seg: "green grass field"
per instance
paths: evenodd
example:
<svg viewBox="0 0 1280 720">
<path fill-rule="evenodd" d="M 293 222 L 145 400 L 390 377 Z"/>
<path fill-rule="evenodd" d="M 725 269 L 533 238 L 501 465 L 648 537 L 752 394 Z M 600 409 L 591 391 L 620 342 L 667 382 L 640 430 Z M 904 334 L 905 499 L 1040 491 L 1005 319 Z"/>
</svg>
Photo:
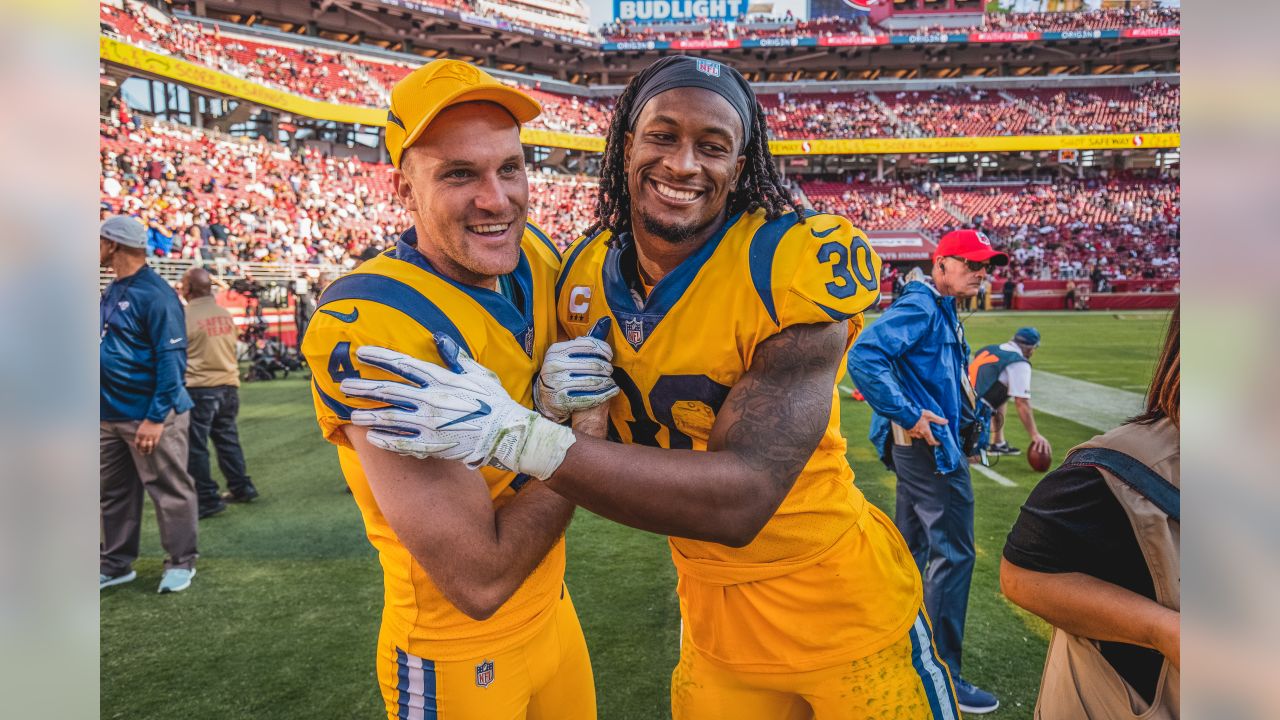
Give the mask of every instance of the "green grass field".
<svg viewBox="0 0 1280 720">
<path fill-rule="evenodd" d="M 137 581 L 101 593 L 101 717 L 126 719 L 327 718 L 377 718 L 381 712 L 373 655 L 381 601 L 381 575 L 354 503 L 344 489 L 334 450 L 318 436 L 306 380 L 297 378 L 243 387 L 240 427 L 250 471 L 263 496 L 250 506 L 237 506 L 201 524 L 199 573 L 190 591 L 165 597 L 154 594 L 161 570 L 161 554 L 150 504 L 144 512 L 143 555 Z M 647 720 L 668 717 L 668 678 L 677 656 L 679 622 L 674 577 L 665 540 L 579 512 L 570 529 L 568 579 L 593 657 L 601 720 Z M 1002 697 L 995 719 L 1030 718 L 1049 632 L 1044 623 L 1007 603 L 999 593 L 997 571 L 1001 549 L 1020 505 L 1038 478 L 1021 457 L 1004 458 L 994 469 L 1017 485 L 1007 488 L 975 472 L 978 563 L 972 589 L 965 650 L 965 676 Z M 1146 385 L 1168 317 L 1164 313 L 975 315 L 965 323 L 972 347 L 1008 339 L 1019 325 L 1036 324 L 1045 338 L 1035 358 L 1036 368 L 1137 393 Z M 893 515 L 894 479 L 876 460 L 865 438 L 870 413 L 865 404 L 844 399 L 841 411 L 858 484 L 872 501 Z M 1098 431 L 1038 412 L 1041 431 L 1054 444 L 1056 457 Z M 1015 446 L 1026 447 L 1026 433 L 1012 417 L 1007 436 Z"/>
</svg>

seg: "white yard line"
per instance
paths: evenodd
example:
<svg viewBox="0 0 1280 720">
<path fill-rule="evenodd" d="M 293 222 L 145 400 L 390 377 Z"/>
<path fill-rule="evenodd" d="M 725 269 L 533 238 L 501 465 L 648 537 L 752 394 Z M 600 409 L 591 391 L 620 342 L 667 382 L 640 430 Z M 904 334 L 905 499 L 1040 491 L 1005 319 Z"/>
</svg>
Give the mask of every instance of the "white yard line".
<svg viewBox="0 0 1280 720">
<path fill-rule="evenodd" d="M 979 464 L 971 464 L 970 468 L 986 476 L 1002 486 L 1011 487 L 1016 487 L 1017 484 L 990 468 Z"/>
<path fill-rule="evenodd" d="M 1144 398 L 1142 394 L 1106 386 L 1035 369 L 1032 376 L 1032 406 L 1036 410 L 1075 422 L 1090 428 L 1104 431 L 1117 427 L 1127 419 L 1141 412 Z"/>
</svg>

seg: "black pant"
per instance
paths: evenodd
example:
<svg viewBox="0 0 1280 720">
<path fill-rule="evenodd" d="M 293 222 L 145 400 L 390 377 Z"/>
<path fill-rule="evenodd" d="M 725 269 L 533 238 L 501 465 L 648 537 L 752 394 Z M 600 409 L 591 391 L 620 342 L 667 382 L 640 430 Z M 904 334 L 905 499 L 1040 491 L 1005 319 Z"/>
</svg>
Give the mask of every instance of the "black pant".
<svg viewBox="0 0 1280 720">
<path fill-rule="evenodd" d="M 188 472 L 195 480 L 199 503 L 202 508 L 217 504 L 220 500 L 218 486 L 211 476 L 208 441 L 211 437 L 217 454 L 218 465 L 227 481 L 228 490 L 237 495 L 252 491 L 254 487 L 247 473 L 244 457 L 239 441 L 236 421 L 239 407 L 238 388 L 230 385 L 207 388 L 187 388 L 194 403 L 191 413 L 189 435 Z"/>
</svg>

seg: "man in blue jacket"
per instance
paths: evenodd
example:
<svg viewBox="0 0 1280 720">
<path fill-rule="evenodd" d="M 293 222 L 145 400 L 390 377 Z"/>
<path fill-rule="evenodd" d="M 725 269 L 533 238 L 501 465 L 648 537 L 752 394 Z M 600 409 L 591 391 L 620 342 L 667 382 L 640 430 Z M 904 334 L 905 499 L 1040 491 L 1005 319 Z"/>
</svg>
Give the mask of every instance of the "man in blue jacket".
<svg viewBox="0 0 1280 720">
<path fill-rule="evenodd" d="M 187 471 L 189 411 L 193 404 L 184 386 L 187 340 L 183 310 L 175 291 L 146 263 L 147 234 L 142 225 L 129 216 L 108 217 L 100 226 L 100 264 L 113 269 L 116 277 L 100 299 L 100 498 L 101 514 L 100 589 L 132 581 L 137 575 L 131 566 L 138 556 L 144 488 L 155 504 L 160 541 L 167 554 L 159 593 L 180 592 L 191 585 L 197 554 L 197 498 L 194 481 Z"/>
<path fill-rule="evenodd" d="M 968 466 L 977 424 L 976 405 L 967 370 L 969 351 L 956 310 L 956 299 L 975 296 L 991 265 L 1007 265 L 1008 256 L 994 250 L 984 234 L 969 229 L 944 234 L 934 255 L 930 279 L 908 283 L 887 311 L 858 337 L 848 357 L 850 375 L 875 413 L 870 437 L 885 463 L 898 475 L 895 523 L 904 536 L 923 575 L 925 604 L 933 625 L 939 654 L 949 667 L 961 710 L 973 714 L 995 711 L 999 704 L 995 696 L 962 679 L 960 661 L 969 590 L 974 564 L 974 504 Z"/>
</svg>

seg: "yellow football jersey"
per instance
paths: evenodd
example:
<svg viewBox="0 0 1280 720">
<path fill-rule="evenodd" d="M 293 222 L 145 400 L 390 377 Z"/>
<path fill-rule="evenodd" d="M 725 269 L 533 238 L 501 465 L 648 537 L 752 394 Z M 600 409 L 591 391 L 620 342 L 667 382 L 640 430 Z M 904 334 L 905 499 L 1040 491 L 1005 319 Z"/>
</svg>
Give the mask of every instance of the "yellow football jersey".
<svg viewBox="0 0 1280 720">
<path fill-rule="evenodd" d="M 811 215 L 802 224 L 794 213 L 766 223 L 763 210 L 729 219 L 719 233 L 654 286 L 646 299 L 635 291 L 636 255 L 629 237 L 611 248 L 607 232 L 578 240 L 567 252 L 556 290 L 561 329 L 570 337 L 584 334 L 601 316 L 613 317 L 614 377 L 622 391 L 610 407 L 610 433 L 623 442 L 705 451 L 715 417 L 731 388 L 750 367 L 756 346 L 792 324 L 847 323 L 849 345 L 862 327 L 861 313 L 877 301 L 881 262 L 862 233 L 839 215 Z M 669 543 L 680 578 L 681 609 L 689 639 L 706 656 L 744 670 L 785 671 L 811 669 L 876 652 L 906 633 L 920 606 L 920 579 L 900 534 L 855 488 L 840 427 L 838 397 L 835 386 L 828 428 L 790 493 L 753 542 L 743 548 L 673 537 Z"/>
<path fill-rule="evenodd" d="M 435 660 L 453 660 L 512 647 L 530 638 L 552 617 L 562 586 L 565 559 L 563 537 L 511 598 L 489 620 L 472 620 L 452 606 L 400 541 L 380 511 L 357 456 L 342 430 L 354 408 L 377 407 L 378 403 L 344 395 L 338 385 L 346 377 L 401 380 L 356 358 L 355 350 L 362 345 L 379 345 L 442 365 L 432 335 L 447 334 L 479 362 L 495 372 L 512 398 L 532 408 L 532 383 L 548 346 L 557 339 L 553 289 L 560 258 L 547 237 L 530 223 L 524 234 L 518 268 L 503 280 L 513 288 L 514 303 L 503 293 L 462 285 L 438 273 L 417 249 L 414 229 L 404 233 L 396 247 L 366 262 L 325 289 L 302 343 L 302 351 L 312 371 L 314 401 L 318 421 L 325 438 L 337 445 L 340 463 L 364 519 L 368 538 L 377 550 L 384 570 L 383 638 L 410 654 Z M 496 507 L 514 495 L 516 474 L 487 467 L 481 470 Z"/>
</svg>

